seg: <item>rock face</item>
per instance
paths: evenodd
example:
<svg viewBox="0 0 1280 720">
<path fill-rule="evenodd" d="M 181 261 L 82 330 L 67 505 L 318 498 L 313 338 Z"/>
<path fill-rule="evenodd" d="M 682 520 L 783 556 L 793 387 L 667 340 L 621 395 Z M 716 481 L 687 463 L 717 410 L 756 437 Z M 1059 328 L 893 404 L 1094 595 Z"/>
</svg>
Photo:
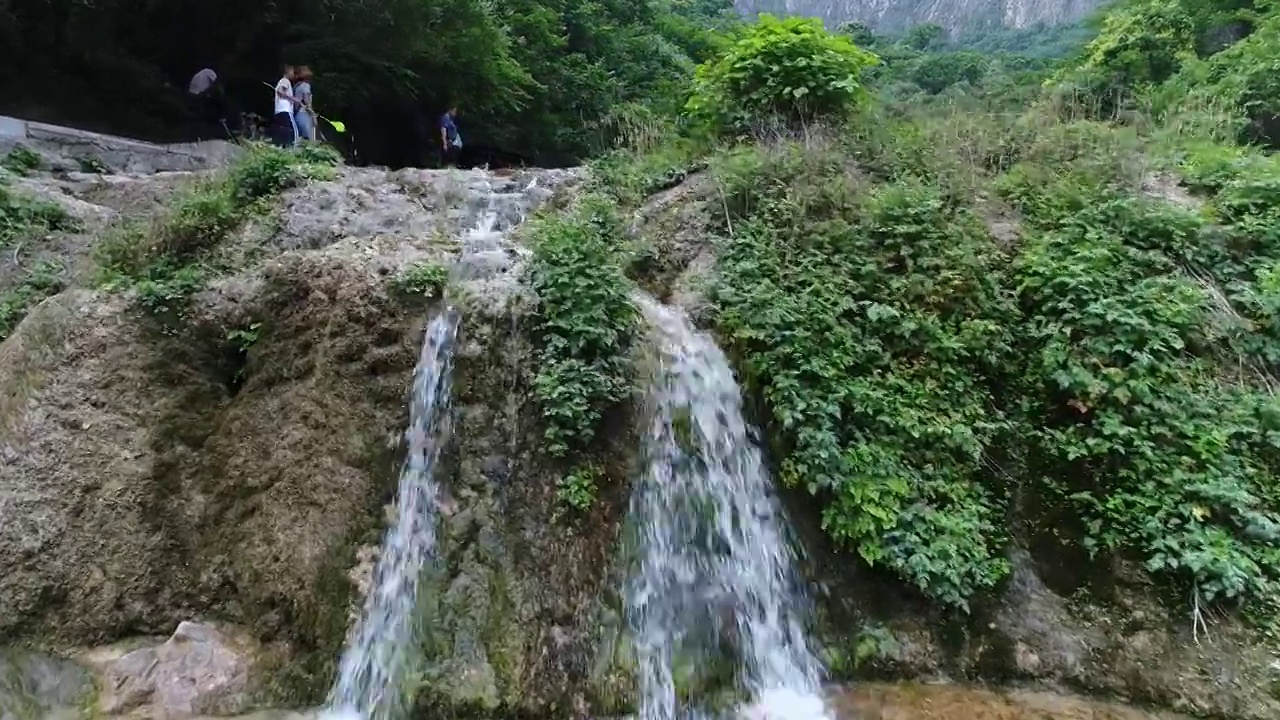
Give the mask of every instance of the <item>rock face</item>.
<svg viewBox="0 0 1280 720">
<path fill-rule="evenodd" d="M 220 281 L 167 324 L 135 309 L 129 296 L 77 289 L 40 303 L 0 347 L 0 609 L 0 639 L 64 649 L 170 632 L 183 621 L 202 617 L 237 624 L 261 641 L 288 646 L 289 659 L 266 672 L 271 698 L 316 701 L 329 683 L 352 608 L 357 545 L 377 544 L 385 504 L 394 493 L 396 448 L 406 419 L 404 402 L 430 302 L 393 294 L 390 281 L 411 262 L 450 262 L 464 253 L 464 228 L 473 225 L 487 204 L 476 193 L 525 193 L 537 202 L 574 177 L 569 173 L 531 173 L 503 179 L 480 173 L 402 173 L 349 169 L 334 183 L 295 190 L 286 197 L 263 263 Z M 510 307 L 519 254 L 499 248 L 471 251 L 463 289 L 474 309 L 463 330 L 471 354 L 460 362 L 461 426 L 476 439 L 456 456 L 460 514 L 450 551 L 469 557 L 450 584 L 441 623 L 454 638 L 442 656 L 488 661 L 503 684 L 512 676 L 533 683 L 539 664 L 562 661 L 536 655 L 538 625 L 563 601 L 544 578 L 580 569 L 558 565 L 564 554 L 543 546 L 493 550 L 492 533 L 526 527 L 528 543 L 549 542 L 544 517 L 523 517 L 492 498 L 542 492 L 514 479 L 530 469 L 518 461 L 525 441 L 513 444 L 504 408 L 524 409 L 505 394 L 516 382 L 521 362 L 505 350 L 514 328 Z M 501 618 L 531 644 L 492 635 Z M 511 654 L 472 652 L 487 640 L 506 642 Z"/>
<path fill-rule="evenodd" d="M 900 31 L 920 24 L 936 24 L 953 31 L 994 26 L 1013 28 L 1027 28 L 1038 24 L 1055 25 L 1079 21 L 1102 4 L 1101 0 L 735 0 L 735 8 L 750 17 L 762 12 L 778 15 L 795 15 L 821 18 L 831 29 L 846 21 L 860 21 L 880 31 Z"/>
<path fill-rule="evenodd" d="M 513 227 L 535 206 L 564 199 L 580 178 L 576 172 L 535 171 L 504 176 L 480 172 L 347 170 L 337 180 L 290 190 L 252 238 L 258 260 L 195 296 L 179 316 L 142 315 L 129 295 L 76 288 L 43 302 L 0 345 L 0 639 L 67 655 L 81 664 L 18 651 L 0 655 L 0 717 L 61 717 L 92 705 L 107 715 L 160 719 L 249 712 L 265 704 L 300 708 L 320 702 L 361 601 L 393 494 L 408 390 L 425 323 L 440 299 L 405 295 L 392 282 L 414 262 L 446 263 L 454 269 L 449 299 L 461 308 L 451 439 L 441 463 L 440 567 L 426 581 L 424 662 L 415 697 L 424 716 L 603 717 L 628 712 L 634 675 L 620 617 L 617 549 L 627 490 L 623 482 L 604 487 L 597 511 L 579 520 L 559 514 L 555 489 L 562 470 L 543 460 L 541 431 L 530 398 L 532 302 L 519 281 L 527 253 Z M 1278 717 L 1272 657 L 1261 641 L 1224 619 L 1197 645 L 1178 613 L 1152 605 L 1138 574 L 1117 566 L 1110 590 L 1089 595 L 1055 569 L 1077 561 L 1044 547 L 1014 552 L 1015 575 L 1002 594 L 966 618 L 949 617 L 892 581 L 864 572 L 826 544 L 807 498 L 796 498 L 791 512 L 808 547 L 821 617 L 817 635 L 837 678 L 910 677 L 1062 685 L 1212 715 L 1255 720 Z M 642 279 L 657 295 L 696 308 L 714 259 L 714 182 L 698 175 L 656 197 L 634 217 L 633 240 L 655 258 Z M 107 180 L 69 176 L 31 189 L 63 194 L 109 222 L 146 211 L 189 177 Z M 607 419 L 606 474 L 627 479 L 636 444 L 631 411 Z M 1004 705 L 968 700 L 990 718 L 1045 716 L 1002 714 Z M 88 253 L 94 234 L 66 252 Z"/>
<path fill-rule="evenodd" d="M 192 171 L 205 170 L 220 166 L 237 153 L 236 145 L 221 140 L 163 145 L 15 118 L 0 116 L 0 156 L 19 145 L 41 152 L 49 169 L 71 171 L 93 167 L 103 171 L 144 174 L 167 171 Z"/>
</svg>

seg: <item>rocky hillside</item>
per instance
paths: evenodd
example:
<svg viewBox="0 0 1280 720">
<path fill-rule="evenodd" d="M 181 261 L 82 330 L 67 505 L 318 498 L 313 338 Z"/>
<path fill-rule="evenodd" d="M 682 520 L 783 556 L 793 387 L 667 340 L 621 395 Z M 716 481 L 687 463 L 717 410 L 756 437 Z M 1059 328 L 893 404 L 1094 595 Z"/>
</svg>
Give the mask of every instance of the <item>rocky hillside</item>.
<svg viewBox="0 0 1280 720">
<path fill-rule="evenodd" d="M 855 21 L 865 23 L 874 29 L 892 32 L 923 24 L 936 24 L 952 31 L 994 27 L 1025 28 L 1039 24 L 1054 25 L 1078 21 L 1103 4 L 1103 0 L 735 0 L 735 7 L 744 14 L 770 13 L 777 15 L 795 15 L 821 18 L 831 29 L 844 22 Z"/>
<path fill-rule="evenodd" d="M 582 171 L 466 172 L 358 170 L 263 151 L 242 158 L 228 171 L 135 175 L 50 171 L 48 162 L 6 179 L 7 203 L 46 209 L 6 238 L 1 294 L 14 321 L 0 348 L 0 606 L 0 714 L 74 717 L 86 706 L 109 716 L 172 718 L 236 714 L 260 707 L 306 707 L 321 700 L 364 592 L 393 491 L 408 389 L 425 319 L 446 293 L 463 308 L 453 433 L 442 470 L 441 573 L 432 577 L 418 709 L 424 718 L 475 712 L 575 717 L 626 712 L 634 700 L 632 660 L 618 596 L 623 514 L 639 419 L 625 401 L 600 418 L 602 435 L 588 445 L 598 485 L 571 485 L 547 446 L 539 382 L 555 359 L 542 348 L 541 310 L 523 282 L 530 246 L 543 248 L 557 231 L 570 242 L 537 262 L 627 263 L 643 286 L 707 319 L 707 274 L 717 263 L 721 177 L 702 172 L 636 203 L 632 217 L 616 216 L 584 197 Z M 1128 580 L 1106 603 L 1073 595 L 1060 583 L 1054 554 L 1012 552 L 1012 580 L 968 617 L 952 615 L 890 578 L 866 573 L 823 538 L 811 501 L 796 496 L 793 506 L 820 612 L 816 638 L 834 678 L 964 679 L 1071 687 L 1219 716 L 1263 720 L 1277 709 L 1265 690 L 1268 653 L 1230 623 L 1214 625 L 1215 646 L 1197 646 L 1184 637 L 1181 620 Z M 998 696 L 869 687 L 840 701 L 848 712 L 912 712 L 942 706 L 978 718 L 1089 716 L 1091 705 L 1043 695 Z M 718 681 L 691 667 L 682 682 L 689 692 L 714 692 Z M 560 218 L 520 233 L 516 224 L 540 204 Z M 596 237 L 613 237 L 606 255 L 576 255 Z M 1138 710 L 1097 708 L 1109 718 L 1151 718 Z"/>
</svg>

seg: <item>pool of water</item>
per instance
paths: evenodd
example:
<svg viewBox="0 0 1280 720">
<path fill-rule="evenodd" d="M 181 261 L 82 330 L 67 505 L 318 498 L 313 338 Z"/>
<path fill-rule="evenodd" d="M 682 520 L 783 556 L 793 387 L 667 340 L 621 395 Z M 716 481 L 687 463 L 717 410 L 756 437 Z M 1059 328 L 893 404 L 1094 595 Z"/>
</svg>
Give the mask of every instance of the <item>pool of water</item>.
<svg viewBox="0 0 1280 720">
<path fill-rule="evenodd" d="M 1164 712 L 1149 711 L 1128 706 L 1075 696 L 1048 692 L 1012 690 L 997 691 L 951 685 L 906 684 L 863 684 L 840 692 L 832 698 L 839 720 L 1190 720 L 1186 716 Z"/>
</svg>

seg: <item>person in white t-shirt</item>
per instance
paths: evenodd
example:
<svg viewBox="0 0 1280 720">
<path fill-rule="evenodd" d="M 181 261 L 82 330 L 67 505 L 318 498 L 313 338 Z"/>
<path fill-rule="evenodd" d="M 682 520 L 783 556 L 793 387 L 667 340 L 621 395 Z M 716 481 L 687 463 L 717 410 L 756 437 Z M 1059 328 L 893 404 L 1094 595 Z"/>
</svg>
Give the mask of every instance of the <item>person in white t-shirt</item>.
<svg viewBox="0 0 1280 720">
<path fill-rule="evenodd" d="M 272 125 L 273 142 L 280 147 L 291 147 L 297 142 L 297 131 L 293 116 L 295 110 L 296 102 L 293 92 L 293 81 L 296 75 L 294 67 L 290 65 L 284 65 L 281 77 L 274 86 L 274 113 Z"/>
</svg>

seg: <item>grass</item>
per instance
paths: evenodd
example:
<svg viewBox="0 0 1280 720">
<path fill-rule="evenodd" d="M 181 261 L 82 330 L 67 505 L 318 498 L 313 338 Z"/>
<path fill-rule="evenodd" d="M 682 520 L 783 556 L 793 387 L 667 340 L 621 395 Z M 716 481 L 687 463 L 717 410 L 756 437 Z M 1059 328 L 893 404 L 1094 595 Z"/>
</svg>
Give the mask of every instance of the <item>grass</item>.
<svg viewBox="0 0 1280 720">
<path fill-rule="evenodd" d="M 228 170 L 203 181 L 179 195 L 164 211 L 149 223 L 120 227 L 96 249 L 100 283 L 111 288 L 132 287 L 144 307 L 159 314 L 179 312 L 186 298 L 203 287 L 209 278 L 233 269 L 215 259 L 215 250 L 249 218 L 263 214 L 274 196 L 309 179 L 331 179 L 339 157 L 327 148 L 304 148 L 295 152 L 264 145 L 253 145 Z"/>
<path fill-rule="evenodd" d="M 33 198 L 0 182 L 0 247 L 10 246 L 41 234 L 53 231 L 75 231 L 78 227 L 77 221 L 56 204 Z"/>
<path fill-rule="evenodd" d="M 62 267 L 55 263 L 46 262 L 33 267 L 16 287 L 0 295 L 0 341 L 7 339 L 32 307 L 41 301 L 59 292 L 66 287 L 62 277 Z"/>
</svg>

